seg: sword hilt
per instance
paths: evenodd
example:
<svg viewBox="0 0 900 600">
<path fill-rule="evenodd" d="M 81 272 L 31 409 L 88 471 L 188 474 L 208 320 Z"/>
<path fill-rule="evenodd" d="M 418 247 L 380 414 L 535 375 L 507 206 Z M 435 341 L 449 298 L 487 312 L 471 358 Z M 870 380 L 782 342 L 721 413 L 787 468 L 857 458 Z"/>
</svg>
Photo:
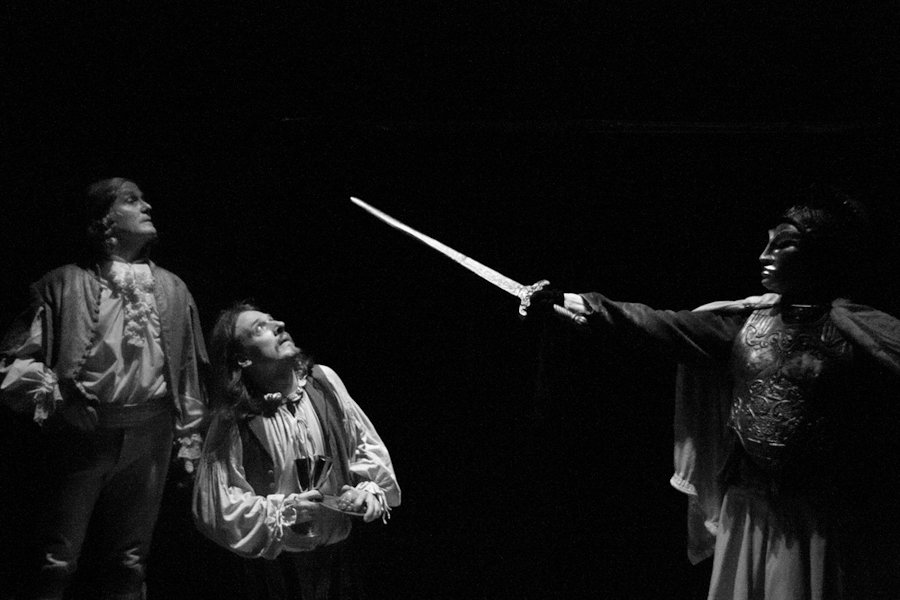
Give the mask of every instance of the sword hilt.
<svg viewBox="0 0 900 600">
<path fill-rule="evenodd" d="M 531 296 L 537 291 L 549 285 L 549 280 L 541 280 L 530 286 L 524 286 L 520 298 L 519 314 L 524 319 L 527 315 L 527 310 L 530 306 Z M 588 324 L 585 316 L 577 314 L 563 306 L 554 304 L 553 309 L 556 314 L 561 317 L 571 321 L 580 326 Z"/>
</svg>

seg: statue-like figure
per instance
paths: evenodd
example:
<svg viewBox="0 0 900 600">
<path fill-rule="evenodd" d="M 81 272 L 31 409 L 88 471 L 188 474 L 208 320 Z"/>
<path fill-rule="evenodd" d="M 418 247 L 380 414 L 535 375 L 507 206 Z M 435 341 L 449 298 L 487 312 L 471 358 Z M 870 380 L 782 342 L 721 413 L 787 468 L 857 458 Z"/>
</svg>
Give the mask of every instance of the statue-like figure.
<svg viewBox="0 0 900 600">
<path fill-rule="evenodd" d="M 691 311 L 658 311 L 641 304 L 615 302 L 598 293 L 571 294 L 555 290 L 538 290 L 532 298 L 532 314 L 549 314 L 554 303 L 585 317 L 592 332 L 640 350 L 664 352 L 679 363 L 675 431 L 676 435 L 674 487 L 689 494 L 690 558 L 696 562 L 713 555 L 709 600 L 761 598 L 767 600 L 896 598 L 900 567 L 893 497 L 897 490 L 898 376 L 900 372 L 900 320 L 852 300 L 862 284 L 861 275 L 873 257 L 866 252 L 872 231 L 864 206 L 832 189 L 816 187 L 773 225 L 761 256 L 763 295 L 734 302 L 715 302 Z"/>
</svg>

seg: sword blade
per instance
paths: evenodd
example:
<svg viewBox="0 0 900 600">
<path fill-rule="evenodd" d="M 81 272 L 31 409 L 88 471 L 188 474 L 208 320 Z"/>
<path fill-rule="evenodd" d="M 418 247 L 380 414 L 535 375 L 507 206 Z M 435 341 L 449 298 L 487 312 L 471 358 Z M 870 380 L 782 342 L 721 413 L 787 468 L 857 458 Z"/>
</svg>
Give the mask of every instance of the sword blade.
<svg viewBox="0 0 900 600">
<path fill-rule="evenodd" d="M 529 290 L 530 286 L 525 286 L 470 257 L 438 241 L 433 238 L 414 229 L 356 197 L 350 197 L 352 202 L 389 225 L 409 235 L 415 239 L 429 246 L 499 288 L 514 296 L 523 299 L 530 294 Z"/>
<path fill-rule="evenodd" d="M 497 287 L 520 299 L 519 313 L 522 317 L 526 317 L 532 293 L 550 284 L 548 280 L 542 280 L 532 285 L 526 286 L 512 279 L 433 238 L 410 227 L 398 220 L 355 197 L 350 197 L 351 201 L 385 223 L 403 232 L 434 249 L 475 274 Z M 553 309 L 557 314 L 574 322 L 579 325 L 584 325 L 588 322 L 583 315 L 578 315 L 559 305 L 554 305 Z"/>
</svg>

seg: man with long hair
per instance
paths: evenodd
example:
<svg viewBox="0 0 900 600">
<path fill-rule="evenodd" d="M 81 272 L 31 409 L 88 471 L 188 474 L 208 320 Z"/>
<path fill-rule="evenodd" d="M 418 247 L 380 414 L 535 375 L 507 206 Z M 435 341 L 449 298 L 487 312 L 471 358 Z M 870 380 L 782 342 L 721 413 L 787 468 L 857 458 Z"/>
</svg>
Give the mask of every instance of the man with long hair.
<svg viewBox="0 0 900 600">
<path fill-rule="evenodd" d="M 387 447 L 333 369 L 315 363 L 297 347 L 281 321 L 247 303 L 239 303 L 222 313 L 211 332 L 213 418 L 197 471 L 194 494 L 194 513 L 198 529 L 212 540 L 245 559 L 246 584 L 252 598 L 313 599 L 362 597 L 362 588 L 346 545 L 353 519 L 387 521 L 390 509 L 400 504 L 400 491 Z"/>
<path fill-rule="evenodd" d="M 144 598 L 147 558 L 176 437 L 179 445 L 199 448 L 199 430 L 205 415 L 205 392 L 200 375 L 207 362 L 197 308 L 183 280 L 147 259 L 157 235 L 149 204 L 135 182 L 119 177 L 101 180 L 88 187 L 86 195 L 87 232 L 90 250 L 84 262 L 54 269 L 31 286 L 31 305 L 10 328 L 0 346 L 0 401 L 12 410 L 32 416 L 41 427 L 41 441 L 46 451 L 47 505 L 35 504 L 37 568 L 25 597 L 60 600 L 74 576 L 90 526 L 100 560 L 98 583 L 92 597 L 126 600 Z M 189 455 L 184 467 L 193 470 Z"/>
<path fill-rule="evenodd" d="M 532 313 L 550 314 L 550 305 L 559 304 L 586 318 L 589 331 L 638 353 L 659 353 L 679 362 L 675 417 L 675 472 L 671 484 L 689 495 L 689 555 L 693 562 L 714 557 L 708 599 L 817 600 L 896 598 L 900 587 L 900 536 L 893 513 L 898 485 L 898 404 L 896 400 L 900 371 L 900 320 L 856 302 L 866 283 L 861 277 L 876 257 L 871 249 L 872 229 L 865 207 L 831 187 L 813 187 L 774 222 L 760 260 L 762 285 L 768 293 L 738 301 L 715 302 L 691 311 L 659 311 L 642 304 L 613 301 L 598 293 L 575 294 L 543 289 L 532 297 Z"/>
</svg>

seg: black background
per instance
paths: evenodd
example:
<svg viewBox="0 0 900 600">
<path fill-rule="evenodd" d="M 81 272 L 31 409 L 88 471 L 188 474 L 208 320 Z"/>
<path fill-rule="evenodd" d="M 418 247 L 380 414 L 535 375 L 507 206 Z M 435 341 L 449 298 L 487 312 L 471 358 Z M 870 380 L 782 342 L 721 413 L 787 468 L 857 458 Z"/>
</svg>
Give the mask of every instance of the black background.
<svg viewBox="0 0 900 600">
<path fill-rule="evenodd" d="M 709 565 L 690 567 L 685 554 L 685 499 L 670 487 L 672 366 L 657 357 L 632 355 L 578 334 L 562 323 L 521 322 L 516 300 L 350 204 L 351 194 L 525 284 L 544 278 L 569 291 L 599 290 L 614 298 L 676 309 L 759 292 L 757 258 L 772 218 L 798 188 L 815 181 L 835 183 L 866 200 L 877 215 L 885 245 L 877 258 L 896 265 L 898 165 L 897 9 L 887 2 L 844 8 L 696 6 L 684 3 L 486 3 L 474 8 L 445 1 L 386 6 L 364 3 L 255 2 L 242 6 L 189 3 L 8 2 L 2 13 L 4 48 L 2 290 L 0 316 L 7 323 L 24 304 L 27 283 L 75 256 L 81 241 L 79 193 L 93 179 L 121 175 L 136 180 L 151 203 L 161 240 L 152 257 L 187 281 L 207 329 L 230 301 L 250 297 L 287 323 L 297 342 L 342 376 L 391 449 L 404 497 L 389 526 L 359 526 L 353 534 L 372 598 L 703 598 Z M 150 578 L 153 598 L 239 598 L 230 558 L 192 532 L 187 491 L 172 482 L 157 533 Z M 892 270 L 886 269 L 874 303 L 894 312 Z M 11 460 L 22 448 L 8 443 L 3 449 Z"/>
</svg>

